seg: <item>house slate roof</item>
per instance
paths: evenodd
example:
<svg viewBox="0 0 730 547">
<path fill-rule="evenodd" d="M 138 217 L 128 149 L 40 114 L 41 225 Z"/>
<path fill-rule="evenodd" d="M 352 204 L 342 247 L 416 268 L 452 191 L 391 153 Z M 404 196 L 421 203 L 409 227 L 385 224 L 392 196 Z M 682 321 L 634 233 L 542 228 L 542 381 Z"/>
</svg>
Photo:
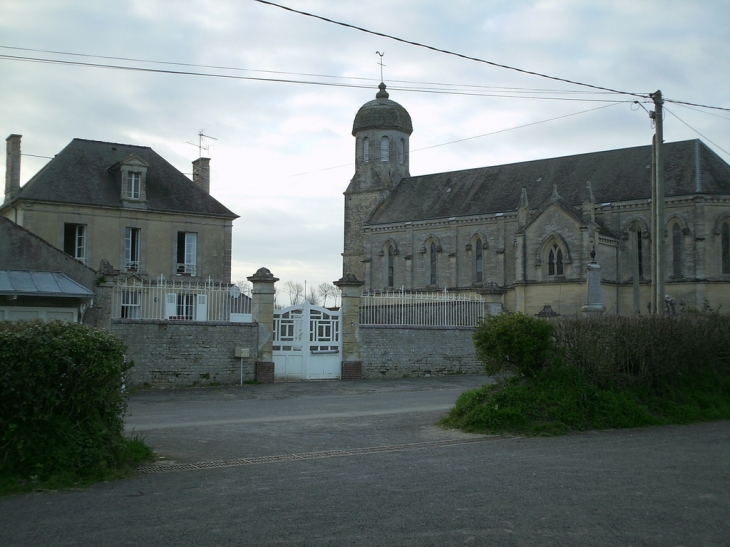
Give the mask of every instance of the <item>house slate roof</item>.
<svg viewBox="0 0 730 547">
<path fill-rule="evenodd" d="M 50 161 L 47 165 L 22 187 L 14 202 L 28 200 L 108 207 L 122 207 L 120 182 L 111 168 L 115 166 L 130 156 L 135 156 L 148 163 L 146 182 L 146 207 L 150 211 L 194 214 L 234 219 L 238 216 L 208 194 L 149 147 L 78 139 L 74 139 Z"/>
<path fill-rule="evenodd" d="M 93 292 L 59 272 L 50 272 L 15 270 L 0 270 L 0 295 L 31 296 L 58 297 L 88 298 L 94 296 Z"/>
<path fill-rule="evenodd" d="M 522 188 L 526 188 L 531 209 L 538 208 L 550 199 L 555 185 L 561 198 L 570 205 L 578 208 L 586 197 L 586 182 L 590 181 L 596 203 L 647 199 L 651 197 L 651 145 L 510 164 L 404 178 L 371 216 L 366 225 L 374 225 L 515 211 L 518 207 Z M 665 144 L 665 196 L 676 196 L 696 194 L 730 194 L 730 166 L 698 139 Z"/>
</svg>

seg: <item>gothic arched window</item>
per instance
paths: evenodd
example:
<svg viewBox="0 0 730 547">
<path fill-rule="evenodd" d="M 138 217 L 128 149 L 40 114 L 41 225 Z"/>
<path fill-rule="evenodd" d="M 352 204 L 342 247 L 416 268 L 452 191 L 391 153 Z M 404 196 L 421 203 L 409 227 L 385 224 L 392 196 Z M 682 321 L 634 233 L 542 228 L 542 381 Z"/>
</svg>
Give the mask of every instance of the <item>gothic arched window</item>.
<svg viewBox="0 0 730 547">
<path fill-rule="evenodd" d="M 475 278 L 477 283 L 483 283 L 483 249 L 482 240 L 478 237 L 474 244 L 475 248 L 475 254 L 474 252 L 475 262 Z"/>
<path fill-rule="evenodd" d="M 381 162 L 389 162 L 390 146 L 390 139 L 386 136 L 381 137 Z"/>
<path fill-rule="evenodd" d="M 370 160 L 369 142 L 369 138 L 365 137 L 363 141 L 363 159 L 364 163 L 368 163 Z"/>
<path fill-rule="evenodd" d="M 730 274 L 730 222 L 728 221 L 723 223 L 721 230 L 721 272 L 724 274 Z"/>
<path fill-rule="evenodd" d="M 430 246 L 430 285 L 436 286 L 437 282 L 437 247 L 435 242 L 432 242 Z"/>
<path fill-rule="evenodd" d="M 638 275 L 641 276 L 643 275 L 643 263 L 642 240 L 642 234 L 641 230 L 637 229 L 636 232 L 636 250 L 638 270 Z"/>
<path fill-rule="evenodd" d="M 563 254 L 562 250 L 557 243 L 554 243 L 551 248 L 549 252 L 548 259 L 548 275 L 552 276 L 555 275 L 563 275 L 564 273 Z"/>
<path fill-rule="evenodd" d="M 678 223 L 674 223 L 672 230 L 672 276 L 682 276 L 682 262 L 681 258 L 682 250 L 682 232 Z"/>
<path fill-rule="evenodd" d="M 387 254 L 388 258 L 387 267 L 387 287 L 394 287 L 394 250 L 392 245 L 389 244 Z"/>
</svg>

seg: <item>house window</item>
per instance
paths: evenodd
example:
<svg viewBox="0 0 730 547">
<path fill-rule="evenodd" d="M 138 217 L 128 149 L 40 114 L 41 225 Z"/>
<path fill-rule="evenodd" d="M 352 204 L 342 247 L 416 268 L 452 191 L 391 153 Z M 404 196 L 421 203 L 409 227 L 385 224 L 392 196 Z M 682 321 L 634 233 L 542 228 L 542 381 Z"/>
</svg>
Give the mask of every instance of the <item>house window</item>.
<svg viewBox="0 0 730 547">
<path fill-rule="evenodd" d="M 480 238 L 478 238 L 475 243 L 475 278 L 477 283 L 483 283 L 483 247 L 482 242 Z"/>
<path fill-rule="evenodd" d="M 721 233 L 721 270 L 723 274 L 730 274 L 730 222 L 726 222 L 722 224 Z"/>
<path fill-rule="evenodd" d="M 183 274 L 196 275 L 197 265 L 197 233 L 189 232 L 178 232 L 177 259 L 177 274 Z"/>
<path fill-rule="evenodd" d="M 194 316 L 194 312 L 195 294 L 177 294 L 177 318 L 185 320 L 193 320 Z"/>
<path fill-rule="evenodd" d="M 437 282 L 437 247 L 435 242 L 432 242 L 430 246 L 430 285 L 436 286 Z"/>
<path fill-rule="evenodd" d="M 363 141 L 363 159 L 364 163 L 368 163 L 370 161 L 369 138 L 365 137 Z"/>
<path fill-rule="evenodd" d="M 134 200 L 140 200 L 141 182 L 141 172 L 127 172 L 127 191 L 126 198 Z"/>
<path fill-rule="evenodd" d="M 131 271 L 136 271 L 140 269 L 140 241 L 141 229 L 127 227 L 125 230 L 125 252 L 124 261 L 126 270 Z"/>
<path fill-rule="evenodd" d="M 121 294 L 121 313 L 120 317 L 123 319 L 141 319 L 141 295 L 139 292 L 131 291 L 123 291 Z"/>
<path fill-rule="evenodd" d="M 672 229 L 672 275 L 678 277 L 682 275 L 681 259 L 682 245 L 682 233 L 679 224 L 675 223 Z"/>
<path fill-rule="evenodd" d="M 387 286 L 392 287 L 394 286 L 394 250 L 392 244 L 388 248 L 388 254 L 387 277 Z"/>
<path fill-rule="evenodd" d="M 64 252 L 72 256 L 82 262 L 86 263 L 86 225 L 66 223 L 64 225 Z"/>
<path fill-rule="evenodd" d="M 389 162 L 390 146 L 390 139 L 386 136 L 381 137 L 381 162 Z"/>
<path fill-rule="evenodd" d="M 557 275 L 564 275 L 563 253 L 561 248 L 557 244 L 553 244 L 549 252 L 548 259 L 548 275 L 552 276 Z"/>
</svg>

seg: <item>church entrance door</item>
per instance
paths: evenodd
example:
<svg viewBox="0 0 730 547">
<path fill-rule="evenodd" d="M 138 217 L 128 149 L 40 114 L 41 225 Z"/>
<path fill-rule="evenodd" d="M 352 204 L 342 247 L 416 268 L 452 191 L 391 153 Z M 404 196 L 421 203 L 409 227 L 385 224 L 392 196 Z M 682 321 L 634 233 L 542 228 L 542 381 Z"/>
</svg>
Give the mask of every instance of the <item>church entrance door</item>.
<svg viewBox="0 0 730 547">
<path fill-rule="evenodd" d="M 340 322 L 341 312 L 315 306 L 307 302 L 274 312 L 274 329 L 273 358 L 275 366 L 275 379 L 281 381 L 292 380 L 337 379 L 341 377 L 341 348 Z"/>
</svg>

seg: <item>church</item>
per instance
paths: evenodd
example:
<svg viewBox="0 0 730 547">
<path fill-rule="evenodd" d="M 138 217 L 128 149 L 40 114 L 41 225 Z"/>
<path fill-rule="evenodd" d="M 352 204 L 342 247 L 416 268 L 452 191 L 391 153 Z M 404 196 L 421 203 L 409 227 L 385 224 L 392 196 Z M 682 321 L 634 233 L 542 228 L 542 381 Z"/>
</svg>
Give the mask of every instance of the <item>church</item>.
<svg viewBox="0 0 730 547">
<path fill-rule="evenodd" d="M 651 232 L 651 145 L 426 175 L 409 175 L 409 139 L 414 127 L 407 109 L 391 99 L 382 82 L 374 100 L 364 103 L 355 116 L 352 133 L 355 138 L 356 171 L 345 193 L 343 275 L 354 274 L 367 291 L 434 291 L 478 294 L 510 311 L 537 314 L 547 305 L 561 315 L 577 314 L 586 303 L 586 277 L 589 263 L 600 265 L 601 291 L 606 313 L 621 314 L 647 313 L 651 299 L 651 247 L 657 244 L 665 245 L 666 269 L 665 290 L 678 309 L 730 309 L 730 166 L 700 140 L 665 143 L 665 230 L 661 235 Z"/>
</svg>

